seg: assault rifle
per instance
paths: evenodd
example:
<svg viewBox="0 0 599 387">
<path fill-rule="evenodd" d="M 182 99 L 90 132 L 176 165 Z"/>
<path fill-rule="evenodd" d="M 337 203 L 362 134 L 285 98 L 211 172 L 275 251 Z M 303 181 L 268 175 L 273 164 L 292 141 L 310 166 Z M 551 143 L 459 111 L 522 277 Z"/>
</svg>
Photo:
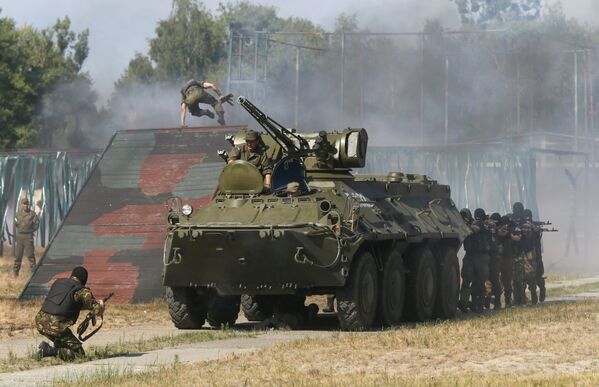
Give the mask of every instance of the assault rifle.
<svg viewBox="0 0 599 387">
<path fill-rule="evenodd" d="M 543 232 L 558 232 L 559 230 L 554 227 L 550 228 L 552 229 L 544 228 L 539 229 Z"/>
<path fill-rule="evenodd" d="M 92 309 L 87 315 L 80 325 L 78 326 L 77 330 L 78 338 L 83 342 L 90 338 L 101 329 L 104 319 L 102 318 L 98 326 L 96 326 L 96 314 Z M 92 323 L 92 327 L 96 327 L 91 333 L 84 336 L 84 332 L 85 333 L 89 326 L 90 322 Z M 107 297 L 102 300 L 105 305 L 105 303 L 115 294 L 111 292 Z"/>
</svg>

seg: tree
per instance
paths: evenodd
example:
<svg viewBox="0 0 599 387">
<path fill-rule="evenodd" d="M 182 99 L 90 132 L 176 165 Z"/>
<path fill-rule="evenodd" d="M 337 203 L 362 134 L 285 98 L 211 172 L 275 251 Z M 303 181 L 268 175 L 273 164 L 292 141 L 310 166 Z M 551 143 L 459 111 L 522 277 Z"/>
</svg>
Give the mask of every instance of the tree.
<svg viewBox="0 0 599 387">
<path fill-rule="evenodd" d="M 194 0 L 174 0 L 173 9 L 168 19 L 160 21 L 156 29 L 156 37 L 151 40 L 149 54 L 152 61 L 156 64 L 155 73 L 157 80 L 180 82 L 192 78 L 202 78 L 214 70 L 225 54 L 225 30 L 205 8 L 202 4 Z"/>
<path fill-rule="evenodd" d="M 135 84 L 150 84 L 155 77 L 155 71 L 151 59 L 147 56 L 140 53 L 136 53 L 134 58 L 129 63 L 128 67 L 115 84 L 115 88 L 118 90 L 130 87 Z"/>
<path fill-rule="evenodd" d="M 493 23 L 522 20 L 534 20 L 540 18 L 542 6 L 541 0 L 452 0 L 456 5 L 461 18 L 462 24 L 474 24 L 485 25 Z"/>
<path fill-rule="evenodd" d="M 88 29 L 78 34 L 70 30 L 70 19 L 66 17 L 58 21 L 51 27 L 40 31 L 30 27 L 16 28 L 14 21 L 8 18 L 0 18 L 0 145 L 1 149 L 30 146 L 36 143 L 42 127 L 36 123 L 35 117 L 41 110 L 42 98 L 52 92 L 59 84 L 89 78 L 86 74 L 81 73 L 81 68 L 88 54 Z"/>
</svg>

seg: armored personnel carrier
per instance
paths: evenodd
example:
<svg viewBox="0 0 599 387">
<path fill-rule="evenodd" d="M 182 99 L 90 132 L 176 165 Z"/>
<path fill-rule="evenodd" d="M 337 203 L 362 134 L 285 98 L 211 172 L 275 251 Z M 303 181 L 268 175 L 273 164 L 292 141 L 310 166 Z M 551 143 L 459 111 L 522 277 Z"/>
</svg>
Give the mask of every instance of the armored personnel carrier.
<svg viewBox="0 0 599 387">
<path fill-rule="evenodd" d="M 265 189 L 262 175 L 254 165 L 240 160 L 227 164 L 220 175 L 218 189 L 209 204 L 196 209 L 176 198 L 172 199 L 168 219 L 168 230 L 165 243 L 163 280 L 171 318 L 176 327 L 184 329 L 200 328 L 206 320 L 214 327 L 235 323 L 241 307 L 249 320 L 262 320 L 281 312 L 304 312 L 306 295 L 335 294 L 339 326 L 345 330 L 364 330 L 376 325 L 393 326 L 404 320 L 423 321 L 432 318 L 452 318 L 458 302 L 459 265 L 456 253 L 469 231 L 450 197 L 450 188 L 424 176 L 392 172 L 385 175 L 353 175 L 352 170 L 365 166 L 368 138 L 366 130 L 349 128 L 339 132 L 299 133 L 284 127 L 261 111 L 247 99 L 240 97 L 238 101 L 266 131 L 260 137 L 260 146 L 273 161 L 271 189 Z M 245 134 L 241 132 L 227 138 L 233 145 L 244 146 Z M 299 188 L 293 193 L 287 191 L 288 183 Z"/>
</svg>

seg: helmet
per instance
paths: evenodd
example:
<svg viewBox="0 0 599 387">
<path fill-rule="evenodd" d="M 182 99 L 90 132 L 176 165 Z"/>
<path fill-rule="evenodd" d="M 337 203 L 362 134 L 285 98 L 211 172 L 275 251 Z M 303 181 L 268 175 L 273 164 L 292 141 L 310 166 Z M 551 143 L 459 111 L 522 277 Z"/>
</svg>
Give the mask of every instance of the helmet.
<svg viewBox="0 0 599 387">
<path fill-rule="evenodd" d="M 513 204 L 513 217 L 516 218 L 522 218 L 523 216 L 524 207 L 522 203 L 521 202 L 517 202 Z"/>
<path fill-rule="evenodd" d="M 464 220 L 469 221 L 473 220 L 473 219 L 471 211 L 467 208 L 462 208 L 464 209 L 460 210 L 460 214 Z"/>
<path fill-rule="evenodd" d="M 474 212 L 474 219 L 479 220 L 485 220 L 486 216 L 484 209 L 480 208 L 477 208 Z"/>
<path fill-rule="evenodd" d="M 495 222 L 499 222 L 501 219 L 501 215 L 498 213 L 497 212 L 493 213 L 490 217 L 490 219 L 494 220 Z"/>
<path fill-rule="evenodd" d="M 528 220 L 532 220 L 532 211 L 529 209 L 525 209 L 523 212 L 523 218 Z"/>
</svg>

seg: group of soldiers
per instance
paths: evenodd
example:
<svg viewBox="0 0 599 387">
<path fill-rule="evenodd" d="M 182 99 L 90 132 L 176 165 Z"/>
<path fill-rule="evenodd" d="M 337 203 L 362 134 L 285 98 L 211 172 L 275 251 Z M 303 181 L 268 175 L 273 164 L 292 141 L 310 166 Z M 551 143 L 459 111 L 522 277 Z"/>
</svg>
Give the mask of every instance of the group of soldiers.
<svg viewBox="0 0 599 387">
<path fill-rule="evenodd" d="M 544 229 L 542 225 L 547 223 L 533 221 L 531 211 L 524 208 L 523 203 L 517 202 L 513 204 L 512 213 L 504 216 L 494 213 L 488 216 L 482 208 L 475 209 L 473 216 L 468 208 L 461 209 L 460 213 L 473 232 L 464 241 L 465 254 L 461 270 L 462 282 L 458 307 L 463 312 L 471 311 L 479 313 L 485 308 L 502 309 L 501 297 L 503 293 L 505 307 L 528 304 L 529 300 L 533 304 L 544 301 L 546 296 L 541 241 Z M 530 292 L 530 300 L 527 299 L 526 292 L 527 287 Z"/>
</svg>

